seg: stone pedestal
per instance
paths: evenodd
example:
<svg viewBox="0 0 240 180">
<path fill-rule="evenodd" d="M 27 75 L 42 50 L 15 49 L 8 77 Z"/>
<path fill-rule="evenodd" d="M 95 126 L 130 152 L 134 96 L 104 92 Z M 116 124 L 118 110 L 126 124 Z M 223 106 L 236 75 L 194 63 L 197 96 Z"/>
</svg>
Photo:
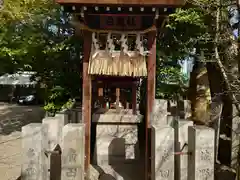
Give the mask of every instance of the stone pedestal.
<svg viewBox="0 0 240 180">
<path fill-rule="evenodd" d="M 172 127 L 168 126 L 152 126 L 152 176 L 152 180 L 174 180 L 174 130 Z"/>
<path fill-rule="evenodd" d="M 189 127 L 188 136 L 188 150 L 191 154 L 188 155 L 188 180 L 214 180 L 214 148 L 215 144 L 214 141 L 215 137 L 215 133 L 214 129 L 206 127 L 207 126 L 192 126 L 194 127 Z"/>
<path fill-rule="evenodd" d="M 133 176 L 137 169 L 139 162 L 139 156 L 138 133 L 138 123 L 141 121 L 142 117 L 141 115 L 133 115 L 127 111 L 123 112 L 124 110 L 118 114 L 111 111 L 105 114 L 94 114 L 93 120 L 96 124 L 96 141 L 94 155 L 94 165 L 98 167 L 103 173 L 101 174 L 107 174 L 116 180 L 132 180 L 136 179 Z"/>
</svg>

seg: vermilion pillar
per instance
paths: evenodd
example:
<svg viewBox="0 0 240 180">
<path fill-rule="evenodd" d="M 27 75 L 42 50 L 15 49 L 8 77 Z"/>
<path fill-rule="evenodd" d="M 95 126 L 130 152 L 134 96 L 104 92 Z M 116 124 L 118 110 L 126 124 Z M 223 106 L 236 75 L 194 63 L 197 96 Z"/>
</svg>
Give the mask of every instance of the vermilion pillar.
<svg viewBox="0 0 240 180">
<path fill-rule="evenodd" d="M 153 103 L 155 98 L 155 89 L 156 65 L 156 31 L 155 31 L 148 34 L 148 45 L 150 53 L 147 60 L 147 69 L 148 73 L 147 80 L 147 107 L 145 121 L 146 121 L 145 128 L 145 138 L 146 136 L 145 142 L 146 140 L 145 149 L 145 180 L 147 180 L 150 178 L 149 174 L 151 170 L 150 167 L 150 162 L 151 162 L 149 158 L 150 156 L 151 145 L 149 135 L 150 135 L 149 131 L 151 127 L 150 120 L 151 115 L 153 107 Z"/>
<path fill-rule="evenodd" d="M 91 138 L 90 140 L 91 126 L 91 78 L 89 74 L 88 73 L 89 60 L 90 56 L 91 48 L 92 37 L 92 33 L 88 31 L 84 31 L 84 47 L 83 70 L 83 87 L 82 106 L 82 118 L 85 124 L 85 171 L 87 174 L 88 176 L 90 161 L 90 146 Z"/>
</svg>

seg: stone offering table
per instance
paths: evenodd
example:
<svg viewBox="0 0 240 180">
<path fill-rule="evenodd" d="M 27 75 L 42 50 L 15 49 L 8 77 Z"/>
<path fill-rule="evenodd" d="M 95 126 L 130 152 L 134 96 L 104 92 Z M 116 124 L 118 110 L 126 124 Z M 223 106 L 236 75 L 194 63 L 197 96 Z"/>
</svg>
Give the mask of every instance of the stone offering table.
<svg viewBox="0 0 240 180">
<path fill-rule="evenodd" d="M 126 109 L 120 110 L 120 113 L 113 109 L 110 109 L 104 112 L 100 110 L 93 115 L 93 122 L 96 123 L 96 140 L 94 154 L 94 164 L 101 168 L 105 173 L 110 174 L 114 178 L 118 180 L 129 180 L 134 179 L 131 174 L 135 173 L 139 166 L 138 165 L 140 164 L 138 138 L 138 125 L 141 121 L 143 117 L 138 113 L 135 115 L 132 114 L 132 110 Z"/>
</svg>

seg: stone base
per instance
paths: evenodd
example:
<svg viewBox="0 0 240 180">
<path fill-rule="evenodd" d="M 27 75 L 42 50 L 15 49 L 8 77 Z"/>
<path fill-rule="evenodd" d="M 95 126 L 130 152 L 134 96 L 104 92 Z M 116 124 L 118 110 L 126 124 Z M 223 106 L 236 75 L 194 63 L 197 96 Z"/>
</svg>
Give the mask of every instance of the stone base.
<svg viewBox="0 0 240 180">
<path fill-rule="evenodd" d="M 215 173 L 215 179 L 218 180 L 235 180 L 236 178 L 236 172 L 232 169 L 226 166 L 217 165 L 221 167 L 217 167 L 217 169 Z"/>
<path fill-rule="evenodd" d="M 138 132 L 137 125 L 97 125 L 96 128 L 96 141 L 94 157 L 94 163 L 97 164 L 109 164 L 113 163 L 111 161 L 117 162 L 115 161 L 117 161 L 121 162 L 130 159 L 138 159 L 139 157 L 138 135 Z"/>
<path fill-rule="evenodd" d="M 98 120 L 96 126 L 96 140 L 93 161 L 94 166 L 100 174 L 100 179 L 109 180 L 133 180 L 138 179 L 134 173 L 138 172 L 139 162 L 139 156 L 138 129 L 138 124 L 142 117 L 141 115 L 121 114 L 116 114 L 109 112 L 105 114 L 95 114 L 95 120 L 98 115 Z"/>
<path fill-rule="evenodd" d="M 143 163 L 138 162 L 140 161 L 134 161 L 136 162 L 122 163 L 114 165 L 103 165 L 99 166 L 97 165 L 93 165 L 90 174 L 91 180 L 144 180 L 144 174 Z"/>
<path fill-rule="evenodd" d="M 143 117 L 138 111 L 136 115 L 134 115 L 131 109 L 120 109 L 120 112 L 117 112 L 116 109 L 108 109 L 110 110 L 103 109 L 99 109 L 97 112 L 92 115 L 92 122 L 99 123 L 135 123 L 139 123 L 142 121 Z"/>
</svg>

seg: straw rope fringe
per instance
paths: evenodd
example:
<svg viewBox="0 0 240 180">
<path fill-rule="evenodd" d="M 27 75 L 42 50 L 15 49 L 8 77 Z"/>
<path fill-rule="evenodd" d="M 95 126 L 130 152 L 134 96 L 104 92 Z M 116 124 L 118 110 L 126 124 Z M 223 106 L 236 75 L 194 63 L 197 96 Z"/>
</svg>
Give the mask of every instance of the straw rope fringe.
<svg viewBox="0 0 240 180">
<path fill-rule="evenodd" d="M 95 46 L 98 44 L 94 43 L 96 44 L 92 45 L 91 52 L 91 58 L 90 56 L 89 62 L 88 73 L 92 75 L 96 75 L 119 76 L 142 77 L 147 77 L 147 70 L 146 57 L 145 55 L 141 55 L 139 52 L 135 51 L 128 51 L 126 55 L 123 51 L 111 51 L 107 48 L 104 50 L 100 50 Z M 123 31 L 107 30 L 92 29 L 85 25 L 76 21 L 72 21 L 71 23 L 78 29 L 89 31 L 95 34 L 96 33 L 107 33 L 111 32 L 111 34 L 122 34 L 123 32 Z M 125 34 L 143 34 L 148 33 L 153 31 L 157 31 L 157 28 L 154 26 L 151 27 L 142 31 L 124 31 L 124 33 Z"/>
<path fill-rule="evenodd" d="M 145 56 L 140 55 L 136 52 L 130 52 L 130 56 L 123 53 L 123 51 L 117 51 L 112 54 L 112 58 L 110 55 L 107 51 L 108 50 L 98 50 L 98 52 L 92 52 L 92 54 L 98 53 L 95 57 L 91 56 L 88 71 L 89 74 L 94 75 L 98 75 L 119 76 L 125 76 L 142 77 L 147 76 L 147 68 Z"/>
</svg>

